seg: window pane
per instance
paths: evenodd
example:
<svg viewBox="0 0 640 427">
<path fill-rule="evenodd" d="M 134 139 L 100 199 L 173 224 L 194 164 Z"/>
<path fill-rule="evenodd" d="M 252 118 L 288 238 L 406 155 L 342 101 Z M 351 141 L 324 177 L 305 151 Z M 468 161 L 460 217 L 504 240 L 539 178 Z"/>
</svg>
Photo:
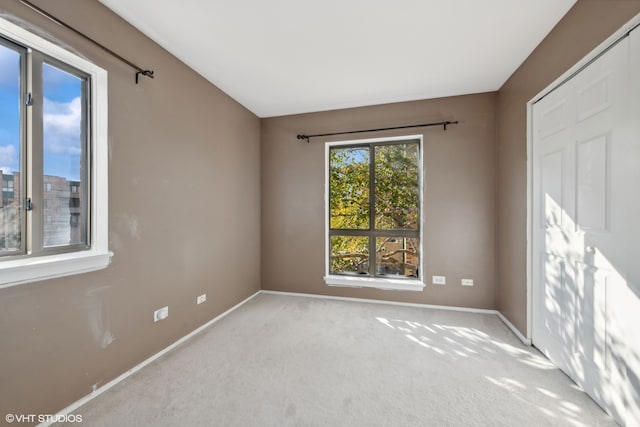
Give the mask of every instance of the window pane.
<svg viewBox="0 0 640 427">
<path fill-rule="evenodd" d="M 376 275 L 392 275 L 418 278 L 419 258 L 419 238 L 406 238 L 398 237 L 394 238 L 386 237 L 378 237 L 376 240 Z"/>
<path fill-rule="evenodd" d="M 330 269 L 330 274 L 343 274 L 347 273 L 368 275 L 369 263 L 369 237 L 341 236 L 331 236 L 330 241 L 331 246 Z"/>
<path fill-rule="evenodd" d="M 48 64 L 43 64 L 43 82 L 44 108 L 43 127 L 44 137 L 43 144 L 44 182 L 43 243 L 45 247 L 79 244 L 87 242 L 86 220 L 87 216 L 87 200 L 86 135 L 83 129 L 85 112 L 84 79 Z"/>
<path fill-rule="evenodd" d="M 22 211 L 21 207 L 20 182 L 21 147 L 20 138 L 20 115 L 21 111 L 20 90 L 20 80 L 21 72 L 20 68 L 21 56 L 19 52 L 0 44 L 0 173 L 2 188 L 2 196 L 0 200 L 0 256 L 15 253 L 21 250 Z"/>
<path fill-rule="evenodd" d="M 330 193 L 330 229 L 369 229 L 369 147 L 364 147 L 350 148 L 330 148 L 330 175 L 329 179 Z"/>
<path fill-rule="evenodd" d="M 404 144 L 375 146 L 375 228 L 384 230 L 405 229 L 418 230 L 419 207 L 419 155 L 418 142 L 402 143 Z"/>
</svg>

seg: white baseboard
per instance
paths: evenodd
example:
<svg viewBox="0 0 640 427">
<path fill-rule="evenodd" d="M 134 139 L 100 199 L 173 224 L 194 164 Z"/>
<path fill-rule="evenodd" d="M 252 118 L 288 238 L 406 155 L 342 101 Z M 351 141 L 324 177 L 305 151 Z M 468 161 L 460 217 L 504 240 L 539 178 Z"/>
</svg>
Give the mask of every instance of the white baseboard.
<svg viewBox="0 0 640 427">
<path fill-rule="evenodd" d="M 496 311 L 496 312 L 498 316 L 502 321 L 523 343 L 524 344 L 528 346 L 531 346 L 531 339 L 527 338 L 499 311 Z"/>
<path fill-rule="evenodd" d="M 497 315 L 500 320 L 526 345 L 531 346 L 531 340 L 526 338 L 503 314 L 496 310 L 471 308 L 463 307 L 435 305 L 378 300 L 347 297 L 332 296 L 312 294 L 266 290 L 260 290 L 259 293 L 264 294 L 271 294 L 313 298 L 359 302 L 402 306 L 434 309 L 485 314 L 490 314 Z"/>
<path fill-rule="evenodd" d="M 61 410 L 56 415 L 53 419 L 61 419 L 66 415 L 72 414 L 76 410 L 85 404 L 111 388 L 125 379 L 183 343 L 240 307 L 258 295 L 262 291 L 258 291 L 244 300 L 217 316 L 188 334 L 179 339 L 162 350 L 155 354 L 106 384 Z M 38 427 L 49 427 L 54 422 L 45 422 L 38 425 Z"/>
<path fill-rule="evenodd" d="M 269 294 L 274 294 L 305 297 L 325 299 L 349 301 L 354 302 L 360 302 L 376 304 L 394 305 L 401 306 L 424 308 L 475 313 L 488 314 L 497 314 L 496 310 L 461 307 L 411 303 L 381 300 L 368 299 L 349 297 L 330 296 L 324 295 L 300 293 L 275 291 L 265 290 L 261 290 L 260 293 Z"/>
</svg>

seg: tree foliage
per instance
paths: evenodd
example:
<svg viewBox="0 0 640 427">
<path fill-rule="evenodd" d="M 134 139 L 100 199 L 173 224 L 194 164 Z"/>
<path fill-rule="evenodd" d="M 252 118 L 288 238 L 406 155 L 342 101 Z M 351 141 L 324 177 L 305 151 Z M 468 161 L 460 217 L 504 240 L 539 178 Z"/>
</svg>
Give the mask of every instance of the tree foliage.
<svg viewBox="0 0 640 427">
<path fill-rule="evenodd" d="M 342 148 L 330 150 L 330 225 L 332 229 L 369 229 L 369 147 L 360 147 L 358 148 Z"/>
<path fill-rule="evenodd" d="M 344 234 L 331 236 L 331 272 L 346 272 L 367 273 L 369 262 L 369 237 L 349 235 L 348 230 L 369 230 L 371 213 L 375 217 L 372 238 L 376 238 L 376 271 L 394 271 L 399 269 L 395 264 L 417 263 L 418 239 L 414 237 L 401 239 L 385 237 L 375 237 L 375 230 L 418 230 L 419 208 L 419 151 L 417 141 L 390 145 L 375 145 L 372 150 L 369 145 L 353 147 L 333 147 L 330 151 L 330 177 L 329 181 L 330 223 L 331 230 L 345 230 Z M 370 179 L 371 161 L 373 161 L 373 189 L 370 189 Z M 370 194 L 373 190 L 373 213 L 370 212 Z"/>
<path fill-rule="evenodd" d="M 391 145 L 376 147 L 375 154 L 375 207 L 376 229 L 417 229 L 419 199 L 418 170 L 418 149 L 417 144 L 403 144 L 401 145 Z"/>
</svg>

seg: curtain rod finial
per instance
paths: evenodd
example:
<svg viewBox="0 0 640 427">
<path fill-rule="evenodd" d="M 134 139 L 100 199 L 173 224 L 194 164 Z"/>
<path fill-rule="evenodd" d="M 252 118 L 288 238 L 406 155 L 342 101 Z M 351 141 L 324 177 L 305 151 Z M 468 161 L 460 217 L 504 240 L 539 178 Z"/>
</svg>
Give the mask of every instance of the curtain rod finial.
<svg viewBox="0 0 640 427">
<path fill-rule="evenodd" d="M 297 139 L 300 140 L 306 140 L 307 143 L 311 142 L 309 140 L 310 137 L 306 135 L 299 134 L 298 136 L 297 134 Z"/>
</svg>

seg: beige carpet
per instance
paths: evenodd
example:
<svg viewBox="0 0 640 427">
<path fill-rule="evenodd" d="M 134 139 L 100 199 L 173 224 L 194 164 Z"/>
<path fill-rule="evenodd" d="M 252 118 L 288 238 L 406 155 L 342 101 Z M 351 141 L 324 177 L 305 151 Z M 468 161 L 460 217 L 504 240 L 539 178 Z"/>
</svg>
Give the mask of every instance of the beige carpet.
<svg viewBox="0 0 640 427">
<path fill-rule="evenodd" d="M 83 416 L 83 425 L 100 426 L 488 426 L 611 426 L 616 424 L 562 373 L 533 348 L 525 346 L 493 315 L 280 295 L 261 294 L 222 320 L 74 412 Z"/>
</svg>

